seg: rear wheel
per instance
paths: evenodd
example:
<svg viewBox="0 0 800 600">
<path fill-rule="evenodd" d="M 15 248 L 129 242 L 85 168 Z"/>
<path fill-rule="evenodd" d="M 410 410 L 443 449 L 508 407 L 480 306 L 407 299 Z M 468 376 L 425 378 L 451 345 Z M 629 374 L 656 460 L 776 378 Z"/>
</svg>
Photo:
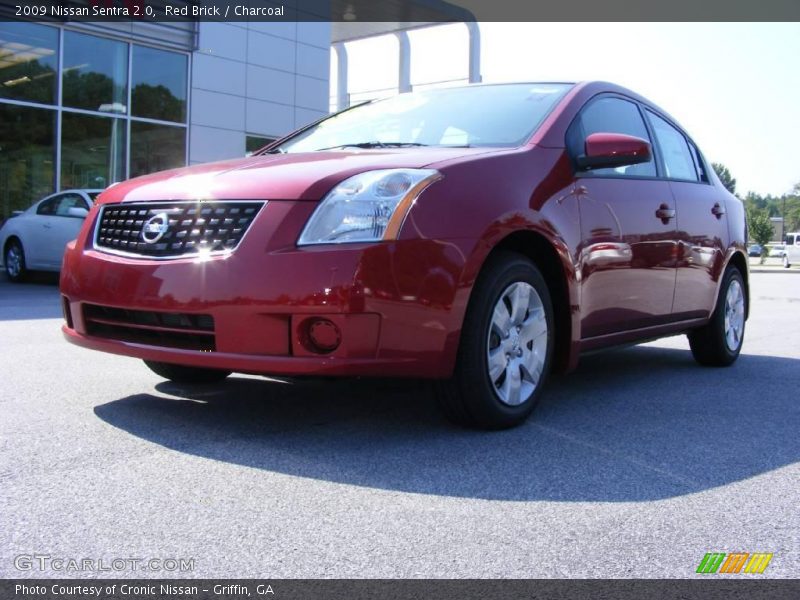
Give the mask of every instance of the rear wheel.
<svg viewBox="0 0 800 600">
<path fill-rule="evenodd" d="M 22 282 L 26 277 L 28 272 L 26 266 L 24 251 L 20 242 L 15 239 L 8 243 L 5 251 L 4 260 L 6 273 L 9 279 L 13 282 Z"/>
<path fill-rule="evenodd" d="M 231 371 L 200 368 L 153 361 L 144 360 L 145 364 L 155 373 L 164 378 L 178 383 L 193 384 L 200 384 L 215 383 L 223 380 L 231 374 Z"/>
<path fill-rule="evenodd" d="M 692 353 L 698 363 L 708 366 L 729 366 L 737 359 L 742 346 L 745 328 L 745 316 L 747 312 L 747 298 L 744 281 L 739 270 L 734 267 L 729 267 L 724 276 L 714 313 L 708 324 L 691 332 L 688 336 Z"/>
<path fill-rule="evenodd" d="M 437 384 L 439 399 L 448 417 L 457 424 L 484 429 L 501 429 L 519 425 L 531 414 L 539 398 L 550 368 L 554 336 L 552 307 L 549 290 L 539 270 L 529 261 L 520 255 L 504 253 L 492 258 L 477 281 L 463 326 L 455 374 L 451 379 Z"/>
</svg>

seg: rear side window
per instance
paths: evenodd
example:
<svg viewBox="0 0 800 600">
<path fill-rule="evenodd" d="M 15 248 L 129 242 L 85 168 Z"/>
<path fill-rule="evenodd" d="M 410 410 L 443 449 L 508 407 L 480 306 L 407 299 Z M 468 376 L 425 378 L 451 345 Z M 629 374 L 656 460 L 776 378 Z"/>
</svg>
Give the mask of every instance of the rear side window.
<svg viewBox="0 0 800 600">
<path fill-rule="evenodd" d="M 647 113 L 653 127 L 654 133 L 664 162 L 667 178 L 694 181 L 699 180 L 695 165 L 695 161 L 687 141 L 683 134 L 669 123 L 657 115 L 648 110 Z"/>
<path fill-rule="evenodd" d="M 576 156 L 584 153 L 584 145 L 586 137 L 594 133 L 618 133 L 638 137 L 652 143 L 649 137 L 648 132 L 637 105 L 632 102 L 616 97 L 604 97 L 592 102 L 584 108 L 578 118 L 572 125 L 568 134 L 568 144 L 572 153 Z M 616 176 L 623 175 L 627 176 L 656 177 L 655 163 L 651 158 L 650 162 L 615 168 L 595 169 L 590 172 L 594 175 Z"/>
<path fill-rule="evenodd" d="M 710 181 L 707 170 L 704 163 L 701 155 L 697 147 L 691 142 L 689 142 L 689 146 L 693 157 L 697 174 L 698 174 L 699 180 L 705 183 L 709 183 Z"/>
</svg>

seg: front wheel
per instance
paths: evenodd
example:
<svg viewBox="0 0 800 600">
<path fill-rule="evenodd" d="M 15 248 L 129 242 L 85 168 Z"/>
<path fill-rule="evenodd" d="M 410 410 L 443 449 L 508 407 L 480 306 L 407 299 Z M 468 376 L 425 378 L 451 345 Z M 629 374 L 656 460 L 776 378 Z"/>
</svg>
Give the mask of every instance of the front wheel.
<svg viewBox="0 0 800 600">
<path fill-rule="evenodd" d="M 457 424 L 483 429 L 502 429 L 519 425 L 527 419 L 539 399 L 550 368 L 554 337 L 553 312 L 549 290 L 539 270 L 528 260 L 518 254 L 504 253 L 491 258 L 476 283 L 462 329 L 456 368 L 452 379 L 437 384 L 438 396 L 447 416 Z"/>
<path fill-rule="evenodd" d="M 692 353 L 698 363 L 708 366 L 729 366 L 736 360 L 741 350 L 745 328 L 745 316 L 747 312 L 747 296 L 742 275 L 736 267 L 729 267 L 724 276 L 714 312 L 708 324 L 691 332 L 688 336 Z"/>
<path fill-rule="evenodd" d="M 153 361 L 144 360 L 145 364 L 155 373 L 164 378 L 177 383 L 192 384 L 204 384 L 215 383 L 223 380 L 231 374 L 231 371 L 201 368 Z"/>
<path fill-rule="evenodd" d="M 24 251 L 21 244 L 17 240 L 13 240 L 8 244 L 5 252 L 4 261 L 6 273 L 10 281 L 18 283 L 24 281 L 27 271 Z"/>
</svg>

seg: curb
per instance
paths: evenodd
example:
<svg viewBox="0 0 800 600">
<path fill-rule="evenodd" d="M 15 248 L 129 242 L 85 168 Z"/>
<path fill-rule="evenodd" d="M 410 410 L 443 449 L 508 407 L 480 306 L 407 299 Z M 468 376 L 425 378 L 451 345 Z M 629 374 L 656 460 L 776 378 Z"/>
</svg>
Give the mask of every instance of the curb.
<svg viewBox="0 0 800 600">
<path fill-rule="evenodd" d="M 782 267 L 750 267 L 749 270 L 750 273 L 761 273 L 784 274 L 800 274 L 800 269 L 785 269 Z"/>
</svg>

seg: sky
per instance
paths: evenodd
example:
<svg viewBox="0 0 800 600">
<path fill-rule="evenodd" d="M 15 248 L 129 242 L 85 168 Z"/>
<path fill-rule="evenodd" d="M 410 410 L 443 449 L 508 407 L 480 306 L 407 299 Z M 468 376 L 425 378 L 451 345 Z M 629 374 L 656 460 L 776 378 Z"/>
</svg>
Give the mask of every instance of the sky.
<svg viewBox="0 0 800 600">
<path fill-rule="evenodd" d="M 780 196 L 800 180 L 800 23 L 480 23 L 483 82 L 607 80 L 628 87 L 654 102 L 679 122 L 700 147 L 708 160 L 725 164 L 737 180 L 737 192 L 742 195 L 749 191 Z M 466 83 L 468 63 L 468 35 L 464 24 L 442 25 L 410 32 L 412 84 L 418 87 L 426 83 L 459 79 Z M 347 44 L 349 60 L 349 86 L 354 99 L 363 91 L 385 88 L 392 94 L 397 85 L 397 40 L 391 35 Z M 332 64 L 332 94 L 335 94 L 335 64 Z"/>
</svg>

